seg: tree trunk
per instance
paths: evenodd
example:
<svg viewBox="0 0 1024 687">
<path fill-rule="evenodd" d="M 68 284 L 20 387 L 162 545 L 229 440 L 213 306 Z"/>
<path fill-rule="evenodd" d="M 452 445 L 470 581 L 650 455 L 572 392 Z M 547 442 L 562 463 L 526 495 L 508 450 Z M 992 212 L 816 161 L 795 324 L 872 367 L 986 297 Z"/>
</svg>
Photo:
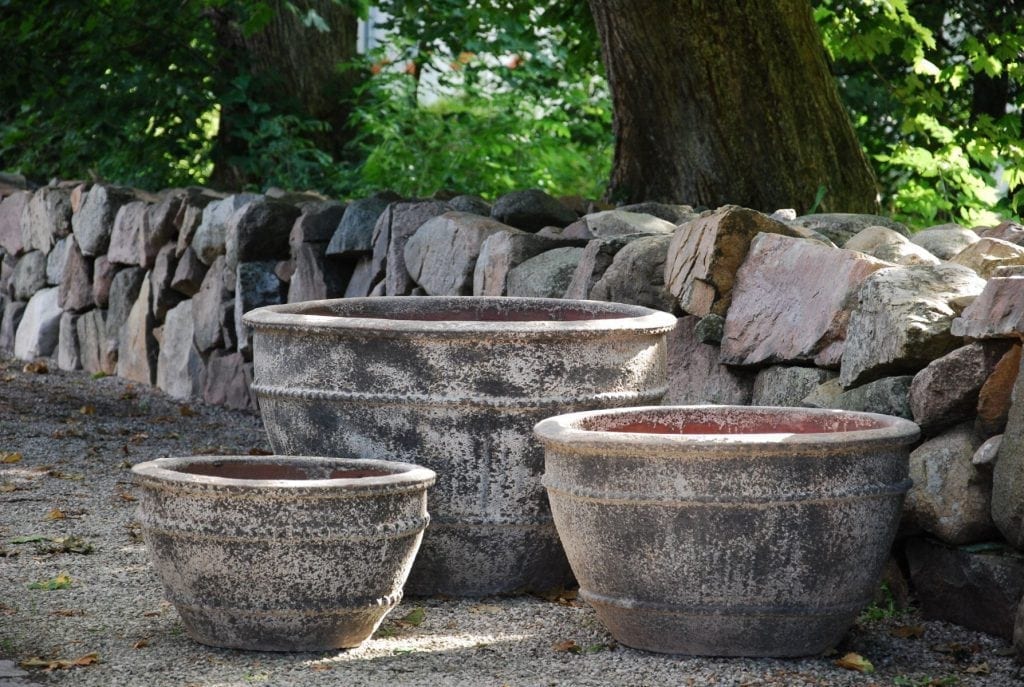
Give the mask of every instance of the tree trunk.
<svg viewBox="0 0 1024 687">
<path fill-rule="evenodd" d="M 330 130 L 312 137 L 317 146 L 338 159 L 352 135 L 346 124 L 350 111 L 346 101 L 360 78 L 354 70 L 340 70 L 337 64 L 354 59 L 357 52 L 357 18 L 347 4 L 328 0 L 299 0 L 293 3 L 300 9 L 298 14 L 288 10 L 283 0 L 270 0 L 272 14 L 267 24 L 251 35 L 246 35 L 234 17 L 224 11 L 211 13 L 219 47 L 219 59 L 222 75 L 250 74 L 253 78 L 248 94 L 252 101 L 271 105 L 269 116 L 284 113 L 321 120 L 330 125 Z M 236 189 L 245 183 L 262 181 L 246 179 L 230 162 L 231 158 L 248 154 L 246 142 L 239 136 L 236 117 L 249 117 L 247 103 L 224 103 L 221 110 L 221 122 L 214 151 L 214 171 L 211 184 L 219 188 Z M 302 17 L 309 8 L 315 9 L 329 27 L 328 33 L 303 25 Z"/>
<path fill-rule="evenodd" d="M 589 0 L 601 42 L 613 103 L 615 154 L 608 195 L 611 200 L 631 202 L 654 200 L 715 206 L 732 203 L 766 211 L 790 207 L 802 214 L 812 207 L 820 186 L 826 189 L 819 210 L 858 212 L 878 212 L 875 177 L 841 104 L 807 0 Z"/>
</svg>

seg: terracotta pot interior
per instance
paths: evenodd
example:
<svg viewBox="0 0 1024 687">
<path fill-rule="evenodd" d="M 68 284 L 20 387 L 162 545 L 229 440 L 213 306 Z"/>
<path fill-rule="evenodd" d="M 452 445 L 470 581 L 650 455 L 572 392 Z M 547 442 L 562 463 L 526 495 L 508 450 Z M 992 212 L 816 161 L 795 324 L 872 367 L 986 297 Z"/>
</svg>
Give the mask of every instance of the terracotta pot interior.
<svg viewBox="0 0 1024 687">
<path fill-rule="evenodd" d="M 383 470 L 361 469 L 335 469 L 326 474 L 311 474 L 306 469 L 294 465 L 250 462 L 216 462 L 212 463 L 200 462 L 188 464 L 176 471 L 194 475 L 217 477 L 232 479 L 261 480 L 289 480 L 298 481 L 316 479 L 350 479 L 387 476 L 392 473 Z"/>
<path fill-rule="evenodd" d="M 581 423 L 580 428 L 585 430 L 630 433 L 688 435 L 798 434 L 815 434 L 845 432 L 884 428 L 884 423 L 867 418 L 824 416 L 783 417 L 764 414 L 752 414 L 738 413 L 732 416 L 723 416 L 718 418 L 698 417 L 684 415 L 650 418 L 623 418 L 605 417 L 591 418 Z"/>
<path fill-rule="evenodd" d="M 595 312 L 572 307 L 556 306 L 549 308 L 516 308 L 499 305 L 484 305 L 467 303 L 463 305 L 454 304 L 439 308 L 430 303 L 419 309 L 412 309 L 405 305 L 399 309 L 391 304 L 331 307 L 317 306 L 301 310 L 299 314 L 332 317 L 344 317 L 433 322 L 447 321 L 480 322 L 586 321 L 630 317 L 631 313 L 609 311 Z M 410 303 L 416 303 L 415 299 L 411 299 Z"/>
</svg>

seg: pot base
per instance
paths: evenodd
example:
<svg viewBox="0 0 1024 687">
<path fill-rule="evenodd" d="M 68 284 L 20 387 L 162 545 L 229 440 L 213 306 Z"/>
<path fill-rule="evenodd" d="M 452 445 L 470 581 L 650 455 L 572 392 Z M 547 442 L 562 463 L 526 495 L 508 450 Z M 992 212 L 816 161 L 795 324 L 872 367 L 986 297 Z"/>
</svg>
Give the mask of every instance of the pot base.
<svg viewBox="0 0 1024 687">
<path fill-rule="evenodd" d="M 594 608 L 599 618 L 617 641 L 632 648 L 661 653 L 697 656 L 741 657 L 793 657 L 819 654 L 833 647 L 840 641 L 862 606 L 851 609 L 795 609 L 789 614 L 778 608 L 747 608 L 728 613 L 716 612 L 709 609 L 692 609 L 650 604 L 629 599 L 613 599 L 581 589 L 578 595 Z"/>
<path fill-rule="evenodd" d="M 342 609 L 312 613 L 299 611 L 245 611 L 212 607 L 191 607 L 175 603 L 185 633 L 196 642 L 215 647 L 247 650 L 289 652 L 324 651 L 356 647 L 372 635 L 396 603 L 374 607 Z"/>
</svg>

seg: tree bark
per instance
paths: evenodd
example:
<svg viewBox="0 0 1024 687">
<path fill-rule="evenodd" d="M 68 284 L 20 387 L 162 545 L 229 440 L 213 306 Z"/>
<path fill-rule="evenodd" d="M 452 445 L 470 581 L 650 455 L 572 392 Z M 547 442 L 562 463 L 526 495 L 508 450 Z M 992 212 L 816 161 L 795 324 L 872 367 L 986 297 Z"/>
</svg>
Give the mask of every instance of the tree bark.
<svg viewBox="0 0 1024 687">
<path fill-rule="evenodd" d="M 226 12 L 213 12 L 212 17 L 219 47 L 219 58 L 222 74 L 250 74 L 253 78 L 249 93 L 251 100 L 272 105 L 272 114 L 285 113 L 322 120 L 330 125 L 330 130 L 312 137 L 318 146 L 338 159 L 352 134 L 347 125 L 350 109 L 346 101 L 360 78 L 354 70 L 339 70 L 338 63 L 353 59 L 357 53 L 357 17 L 346 3 L 337 3 L 330 0 L 297 0 L 293 3 L 301 10 L 298 15 L 288 10 L 283 0 L 270 0 L 272 15 L 268 23 L 251 35 L 246 35 L 233 16 Z M 221 110 L 221 123 L 214 151 L 214 173 L 210 183 L 218 188 L 237 189 L 249 181 L 231 164 L 231 158 L 248 154 L 246 142 L 238 136 L 235 118 L 246 109 L 246 104 L 224 104 Z M 331 30 L 325 32 L 303 25 L 302 16 L 310 8 L 315 9 Z"/>
<path fill-rule="evenodd" d="M 799 0 L 590 0 L 612 96 L 615 151 L 608 195 L 611 200 L 631 202 L 653 200 L 715 206 L 732 203 L 766 211 L 790 207 L 802 213 L 811 208 L 821 185 L 826 191 L 818 210 L 857 212 L 878 212 L 877 188 L 874 176 L 841 103 L 808 1 Z"/>
</svg>

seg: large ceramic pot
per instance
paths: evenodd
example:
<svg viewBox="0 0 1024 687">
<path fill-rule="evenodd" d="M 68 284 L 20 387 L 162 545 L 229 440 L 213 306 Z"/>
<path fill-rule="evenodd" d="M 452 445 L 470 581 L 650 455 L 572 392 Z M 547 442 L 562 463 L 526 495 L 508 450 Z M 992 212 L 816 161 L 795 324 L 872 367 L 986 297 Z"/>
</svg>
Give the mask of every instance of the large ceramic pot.
<svg viewBox="0 0 1024 687">
<path fill-rule="evenodd" d="M 557 587 L 571 576 L 558 540 L 542 486 L 543 452 L 531 435 L 534 423 L 559 412 L 657 402 L 666 390 L 665 335 L 675 323 L 672 315 L 635 306 L 572 300 L 451 297 L 400 297 L 318 301 L 262 308 L 248 313 L 244 321 L 254 327 L 255 389 L 272 446 L 277 453 L 331 455 L 404 460 L 424 465 L 438 472 L 438 483 L 431 493 L 432 521 L 407 586 L 408 593 L 471 596 Z"/>
<path fill-rule="evenodd" d="M 545 481 L 558 531 L 585 598 L 619 642 L 657 652 L 729 656 L 793 656 L 819 653 L 837 643 L 875 591 L 898 525 L 903 497 L 908 488 L 908 447 L 920 434 L 914 423 L 885 415 L 813 409 L 708 406 L 700 407 L 655 407 L 576 413 L 547 419 L 536 426 L 536 433 L 546 449 Z"/>
<path fill-rule="evenodd" d="M 397 605 L 427 522 L 426 491 L 436 477 L 431 470 L 403 463 L 292 456 L 257 458 L 237 456 L 201 456 L 158 459 L 132 467 L 139 500 L 138 516 L 150 556 L 169 600 L 175 605 L 187 634 L 198 642 L 214 646 L 275 651 L 306 651 L 353 647 L 371 635 L 391 608 Z"/>
</svg>

